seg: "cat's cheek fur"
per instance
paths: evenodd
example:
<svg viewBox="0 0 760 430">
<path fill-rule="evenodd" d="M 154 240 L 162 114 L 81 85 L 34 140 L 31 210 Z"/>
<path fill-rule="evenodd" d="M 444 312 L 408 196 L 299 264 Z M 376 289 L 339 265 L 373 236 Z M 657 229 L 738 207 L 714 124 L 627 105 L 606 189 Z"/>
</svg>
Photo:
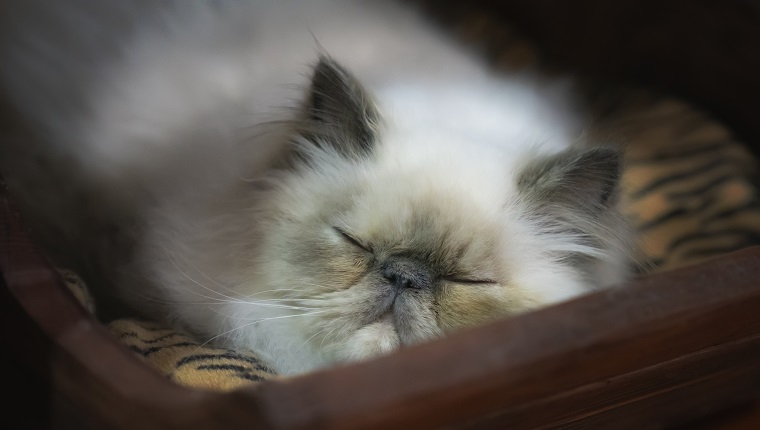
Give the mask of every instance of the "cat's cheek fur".
<svg viewBox="0 0 760 430">
<path fill-rule="evenodd" d="M 343 344 L 336 346 L 336 357 L 338 361 L 349 362 L 358 361 L 387 354 L 394 351 L 400 346 L 401 342 L 395 328 L 391 317 L 387 316 L 354 332 L 351 336 L 347 338 Z"/>
<path fill-rule="evenodd" d="M 531 299 L 511 294 L 506 288 L 498 285 L 468 285 L 448 284 L 441 289 L 437 302 L 436 312 L 439 325 L 444 332 L 449 333 L 461 328 L 475 326 L 494 319 L 517 312 L 530 306 Z"/>
</svg>

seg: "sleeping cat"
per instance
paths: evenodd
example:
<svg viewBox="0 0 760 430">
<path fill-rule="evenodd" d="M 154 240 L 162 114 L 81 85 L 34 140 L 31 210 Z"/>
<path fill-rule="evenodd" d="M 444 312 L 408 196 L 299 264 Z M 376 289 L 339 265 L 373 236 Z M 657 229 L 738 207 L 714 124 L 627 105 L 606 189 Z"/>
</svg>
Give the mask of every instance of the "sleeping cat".
<svg viewBox="0 0 760 430">
<path fill-rule="evenodd" d="M 489 70 L 479 56 L 445 37 L 409 4 L 342 0 L 294 1 L 134 2 L 91 0 L 56 2 L 19 0 L 6 8 L 0 73 L 5 98 L 32 131 L 34 139 L 3 146 L 1 170 L 39 237 L 59 263 L 76 267 L 104 297 L 114 294 L 150 319 L 162 319 L 227 347 L 254 349 L 280 373 L 291 374 L 380 355 L 468 327 L 556 302 L 623 281 L 629 275 L 631 236 L 617 207 L 622 156 L 614 149 L 581 141 L 583 119 L 567 82 L 548 82 L 536 76 L 504 76 Z"/>
</svg>

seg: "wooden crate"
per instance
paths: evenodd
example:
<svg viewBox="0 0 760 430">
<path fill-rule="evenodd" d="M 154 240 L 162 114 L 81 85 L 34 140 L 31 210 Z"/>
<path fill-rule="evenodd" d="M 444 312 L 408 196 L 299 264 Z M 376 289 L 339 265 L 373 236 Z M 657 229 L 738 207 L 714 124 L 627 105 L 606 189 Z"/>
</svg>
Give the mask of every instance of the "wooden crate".
<svg viewBox="0 0 760 430">
<path fill-rule="evenodd" d="M 357 429 L 508 428 L 512 429 L 563 428 L 622 429 L 673 428 L 760 428 L 760 410 L 754 407 L 760 388 L 760 248 L 750 248 L 692 266 L 639 279 L 622 288 L 599 292 L 559 305 L 487 325 L 375 360 L 293 378 L 272 380 L 227 394 L 179 387 L 148 367 L 104 328 L 64 288 L 58 276 L 25 231 L 23 223 L 3 187 L 0 193 L 0 350 L 5 374 L 3 391 L 12 398 L 4 404 L 4 419 L 25 424 L 16 428 L 135 429 L 291 429 L 310 428 Z M 758 8 L 747 2 L 727 2 L 712 6 L 675 2 L 666 7 L 652 1 L 574 2 L 572 8 L 561 2 L 485 1 L 497 13 L 508 13 L 547 46 L 581 67 L 597 73 L 635 78 L 665 86 L 714 108 L 750 140 L 760 136 L 755 110 L 760 68 L 744 46 L 757 46 L 758 37 Z M 707 45 L 711 35 L 741 42 L 731 50 L 711 50 L 689 43 L 694 38 Z M 648 43 L 644 35 L 667 30 L 668 45 Z M 708 26 L 714 16 L 736 21 L 737 25 Z M 709 53 L 696 68 L 698 53 Z M 683 13 L 689 6 L 703 12 Z"/>
</svg>

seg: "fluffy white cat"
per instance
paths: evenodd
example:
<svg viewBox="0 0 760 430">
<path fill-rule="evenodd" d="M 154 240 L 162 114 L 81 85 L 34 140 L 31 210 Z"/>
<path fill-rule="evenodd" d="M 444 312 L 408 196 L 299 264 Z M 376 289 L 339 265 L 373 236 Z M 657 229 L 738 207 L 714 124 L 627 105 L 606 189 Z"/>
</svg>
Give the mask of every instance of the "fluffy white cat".
<svg viewBox="0 0 760 430">
<path fill-rule="evenodd" d="M 493 319 L 561 301 L 591 290 L 621 282 L 628 275 L 630 236 L 616 206 L 622 158 L 614 149 L 578 142 L 582 122 L 566 85 L 528 77 L 509 77 L 490 71 L 479 57 L 441 34 L 410 5 L 376 1 L 83 1 L 51 2 L 11 1 L 4 21 L 0 71 L 4 98 L 30 129 L 34 139 L 4 146 L 0 167 L 40 239 L 60 263 L 77 267 L 104 298 L 114 294 L 151 319 L 160 318 L 227 347 L 255 349 L 278 372 L 289 374 L 379 355 Z"/>
</svg>

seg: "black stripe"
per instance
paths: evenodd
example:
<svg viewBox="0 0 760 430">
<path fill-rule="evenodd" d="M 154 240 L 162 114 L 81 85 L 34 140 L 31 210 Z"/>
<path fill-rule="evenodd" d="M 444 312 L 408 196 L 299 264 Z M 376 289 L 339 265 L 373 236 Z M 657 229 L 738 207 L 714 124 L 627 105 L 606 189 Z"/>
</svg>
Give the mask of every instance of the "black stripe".
<svg viewBox="0 0 760 430">
<path fill-rule="evenodd" d="M 256 382 L 266 380 L 267 378 L 257 374 L 251 372 L 251 370 L 245 367 L 236 365 L 201 365 L 196 368 L 196 370 L 209 370 L 213 371 L 222 370 L 229 370 L 235 372 L 235 376 L 244 379 Z"/>
<path fill-rule="evenodd" d="M 169 338 L 177 336 L 182 336 L 182 334 L 176 332 L 172 332 L 158 337 L 150 340 L 144 340 L 143 338 L 142 342 L 146 344 L 151 344 L 162 341 Z"/>
<path fill-rule="evenodd" d="M 709 196 L 704 197 L 702 202 L 691 210 L 694 213 L 701 213 L 713 207 L 717 204 L 715 196 L 711 195 L 707 195 Z"/>
<path fill-rule="evenodd" d="M 134 345 L 130 345 L 130 349 L 139 353 L 146 357 L 154 353 L 164 349 L 179 347 L 198 346 L 196 343 L 190 342 L 183 342 L 179 343 L 173 344 L 153 347 L 147 348 L 140 348 Z"/>
<path fill-rule="evenodd" d="M 251 373 L 244 373 L 242 374 L 238 374 L 237 376 L 250 381 L 257 382 L 264 381 L 268 379 L 259 375 Z M 274 375 L 274 373 L 271 374 Z"/>
<path fill-rule="evenodd" d="M 255 369 L 271 373 L 276 373 L 264 365 L 259 360 L 237 354 L 233 352 L 225 352 L 227 353 L 215 354 L 201 354 L 188 356 L 181 359 L 175 364 L 175 368 L 178 368 L 190 363 L 202 360 L 217 359 L 226 359 L 243 361 L 252 365 Z"/>
<path fill-rule="evenodd" d="M 755 239 L 755 240 L 750 239 L 734 246 L 722 247 L 714 247 L 694 249 L 684 253 L 684 257 L 697 258 L 702 258 L 730 253 L 742 249 L 760 244 L 760 240 Z"/>
<path fill-rule="evenodd" d="M 128 345 L 128 348 L 132 351 L 138 354 L 143 355 L 144 355 L 143 350 L 133 345 Z"/>
<path fill-rule="evenodd" d="M 142 344 L 151 344 L 162 341 L 168 338 L 176 336 L 182 336 L 182 334 L 174 332 L 160 336 L 156 338 L 148 340 L 145 339 L 136 332 L 132 331 L 133 332 L 124 332 L 120 333 L 118 337 L 121 339 L 131 338 L 139 340 Z"/>
<path fill-rule="evenodd" d="M 728 209 L 714 214 L 705 220 L 711 222 L 731 217 L 735 215 L 740 214 L 744 212 L 757 212 L 758 209 L 760 209 L 760 202 L 754 199 L 753 199 L 740 206 Z"/>
<path fill-rule="evenodd" d="M 659 226 L 659 225 L 672 220 L 678 218 L 691 215 L 692 212 L 683 208 L 676 208 L 654 219 L 636 226 L 636 229 L 643 232 Z"/>
<path fill-rule="evenodd" d="M 668 194 L 668 198 L 677 199 L 699 196 L 709 191 L 710 189 L 715 188 L 737 178 L 734 174 L 731 173 L 719 176 L 705 184 L 699 186 L 695 188 L 687 190 L 676 191 Z"/>
<path fill-rule="evenodd" d="M 686 178 L 697 175 L 704 174 L 712 170 L 715 170 L 725 164 L 725 160 L 721 159 L 714 160 L 691 169 L 675 174 L 661 178 L 651 183 L 642 189 L 633 194 L 633 198 L 639 199 L 659 188 Z"/>
<path fill-rule="evenodd" d="M 707 196 L 700 204 L 693 208 L 686 208 L 679 206 L 649 221 L 642 223 L 637 226 L 637 230 L 644 231 L 653 229 L 659 227 L 663 224 L 684 217 L 694 217 L 716 204 L 715 198 L 711 196 Z"/>
<path fill-rule="evenodd" d="M 119 339 L 133 338 L 140 339 L 140 338 L 136 332 L 123 332 L 118 335 Z"/>
<path fill-rule="evenodd" d="M 748 230 L 735 230 L 727 230 L 716 232 L 705 233 L 705 232 L 696 233 L 685 235 L 671 243 L 668 248 L 668 252 L 672 252 L 677 248 L 692 242 L 717 238 L 728 238 L 733 237 L 744 243 L 744 241 L 760 241 L 760 235 L 756 232 Z"/>
<path fill-rule="evenodd" d="M 669 161 L 688 158 L 729 148 L 726 141 L 720 141 L 697 147 L 670 152 L 663 152 L 657 153 L 645 158 L 631 159 L 627 159 L 626 163 L 631 165 L 638 164 L 647 164 L 655 162 Z"/>
<path fill-rule="evenodd" d="M 675 135 L 681 137 L 689 134 L 707 125 L 715 125 L 715 123 L 705 116 L 697 112 L 691 111 L 685 115 L 682 121 L 674 123 L 671 129 L 673 130 Z"/>
<path fill-rule="evenodd" d="M 195 368 L 198 370 L 230 370 L 238 372 L 250 372 L 250 369 L 247 367 L 239 365 L 227 364 L 208 364 L 206 365 L 200 365 Z"/>
</svg>

